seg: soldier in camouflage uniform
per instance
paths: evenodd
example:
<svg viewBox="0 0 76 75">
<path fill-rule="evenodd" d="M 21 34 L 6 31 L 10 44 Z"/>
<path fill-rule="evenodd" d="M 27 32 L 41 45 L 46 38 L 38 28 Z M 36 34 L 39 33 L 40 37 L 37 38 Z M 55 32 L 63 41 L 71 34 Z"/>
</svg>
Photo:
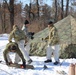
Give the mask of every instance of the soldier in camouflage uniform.
<svg viewBox="0 0 76 75">
<path fill-rule="evenodd" d="M 27 52 L 24 47 L 25 42 L 25 38 L 27 41 L 27 38 L 22 30 L 20 30 L 16 24 L 15 26 L 14 24 L 13 29 L 10 34 L 9 38 L 9 42 L 13 41 L 12 40 L 13 37 L 15 41 L 18 45 L 19 47 L 19 48 L 21 51 L 28 64 L 30 64 L 32 61 L 29 56 Z"/>
<path fill-rule="evenodd" d="M 25 69 L 26 63 L 26 62 L 24 58 L 22 53 L 18 47 L 18 44 L 14 42 L 9 43 L 7 44 L 5 49 L 3 53 L 4 57 L 5 60 L 7 65 L 11 65 L 12 63 L 12 61 L 9 56 L 9 52 L 15 52 L 16 54 L 15 58 L 15 62 L 13 63 L 18 63 L 19 61 L 20 60 L 16 57 L 20 57 L 21 58 L 23 63 L 22 65 Z"/>
<path fill-rule="evenodd" d="M 22 27 L 22 31 L 24 32 L 27 37 L 27 42 L 25 38 L 25 48 L 27 51 L 29 55 L 30 48 L 30 44 L 29 39 L 33 39 L 33 37 L 34 33 L 32 32 L 28 32 L 29 21 L 27 20 L 26 19 Z"/>
<path fill-rule="evenodd" d="M 52 21 L 51 20 L 48 24 L 49 34 L 49 36 L 45 38 L 48 39 L 48 45 L 46 50 L 47 54 L 47 61 L 46 59 L 45 63 L 50 62 L 52 62 L 51 58 L 52 54 L 53 53 L 55 61 L 54 63 L 56 66 L 59 62 L 59 48 L 60 50 L 59 45 L 59 40 L 56 28 L 54 26 Z"/>
</svg>

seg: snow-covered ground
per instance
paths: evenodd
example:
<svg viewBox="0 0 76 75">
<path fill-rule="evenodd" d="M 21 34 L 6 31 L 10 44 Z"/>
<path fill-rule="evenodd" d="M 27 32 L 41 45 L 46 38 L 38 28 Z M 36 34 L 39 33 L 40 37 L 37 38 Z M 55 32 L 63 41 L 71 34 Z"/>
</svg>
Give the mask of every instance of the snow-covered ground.
<svg viewBox="0 0 76 75">
<path fill-rule="evenodd" d="M 76 59 L 72 58 L 74 59 L 60 59 L 61 64 L 62 63 L 60 67 L 60 64 L 56 65 L 53 65 L 54 60 L 52 57 L 53 62 L 51 63 L 47 63 L 45 64 L 44 62 L 46 59 L 46 57 L 32 56 L 30 56 L 33 61 L 31 64 L 36 68 L 34 69 L 24 69 L 26 70 L 22 69 L 17 69 L 13 67 L 8 67 L 7 65 L 1 64 L 0 65 L 0 75 L 61 75 L 63 74 L 59 74 L 59 73 L 64 72 L 66 73 L 64 74 L 63 75 L 68 75 L 69 69 L 69 67 L 70 63 L 74 63 L 75 65 Z M 4 61 L 3 55 L 3 51 L 5 47 L 8 42 L 8 34 L 1 34 L 0 37 L 0 60 Z M 44 70 L 43 66 L 44 68 L 44 64 L 45 66 L 46 64 L 48 68 Z M 14 59 L 13 55 L 12 58 Z"/>
</svg>

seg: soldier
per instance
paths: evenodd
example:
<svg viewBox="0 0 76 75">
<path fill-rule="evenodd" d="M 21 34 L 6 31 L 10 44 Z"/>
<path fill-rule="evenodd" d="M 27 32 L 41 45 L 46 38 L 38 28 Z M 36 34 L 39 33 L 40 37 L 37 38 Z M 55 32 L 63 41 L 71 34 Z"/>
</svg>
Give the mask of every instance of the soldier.
<svg viewBox="0 0 76 75">
<path fill-rule="evenodd" d="M 28 40 L 31 39 L 33 39 L 34 32 L 28 32 L 29 21 L 27 20 L 26 19 L 23 25 L 22 30 L 25 34 L 27 36 Z"/>
<path fill-rule="evenodd" d="M 18 63 L 20 59 L 16 57 L 20 57 L 22 60 L 23 64 L 20 66 L 24 68 L 26 67 L 26 62 L 24 58 L 22 53 L 18 47 L 18 44 L 14 42 L 11 42 L 7 44 L 5 49 L 3 53 L 4 57 L 4 61 L 5 60 L 7 65 L 11 65 L 12 63 L 12 61 L 10 57 L 9 56 L 9 52 L 15 52 L 16 54 L 15 58 L 15 62 L 13 63 Z"/>
<path fill-rule="evenodd" d="M 9 37 L 9 42 L 13 41 L 12 40 L 13 37 L 15 41 L 18 45 L 19 47 L 19 48 L 21 51 L 28 64 L 30 64 L 32 61 L 29 56 L 27 52 L 24 47 L 25 41 L 26 39 L 27 41 L 27 38 L 22 30 L 20 30 L 16 24 L 15 26 L 14 24 L 13 29 L 10 34 Z"/>
<path fill-rule="evenodd" d="M 46 62 L 44 63 L 51 62 L 52 62 L 51 57 L 53 53 L 55 61 L 54 63 L 56 66 L 59 62 L 59 40 L 56 28 L 54 26 L 52 21 L 51 20 L 48 24 L 49 34 L 49 36 L 44 39 L 47 39 L 48 37 L 48 45 L 46 50 L 47 54 L 47 60 L 43 62 Z"/>
<path fill-rule="evenodd" d="M 29 21 L 27 20 L 26 19 L 23 25 L 22 30 L 25 34 L 27 38 L 27 42 L 25 38 L 25 48 L 28 52 L 29 55 L 30 48 L 30 44 L 29 39 L 33 39 L 33 37 L 34 33 L 32 32 L 28 32 Z"/>
<path fill-rule="evenodd" d="M 28 27 L 29 23 L 28 20 L 25 20 L 24 24 L 23 25 L 22 29 L 26 36 L 29 37 L 28 32 Z"/>
</svg>

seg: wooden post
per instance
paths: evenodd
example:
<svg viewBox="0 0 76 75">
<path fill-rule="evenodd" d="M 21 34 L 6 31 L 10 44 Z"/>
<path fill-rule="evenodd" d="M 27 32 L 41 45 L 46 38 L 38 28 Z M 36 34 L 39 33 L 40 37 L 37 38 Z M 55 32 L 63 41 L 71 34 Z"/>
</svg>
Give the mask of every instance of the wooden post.
<svg viewBox="0 0 76 75">
<path fill-rule="evenodd" d="M 75 75 L 76 75 L 76 62 L 75 64 Z"/>
<path fill-rule="evenodd" d="M 68 75 L 75 75 L 75 65 L 71 63 L 69 67 L 69 71 Z"/>
</svg>

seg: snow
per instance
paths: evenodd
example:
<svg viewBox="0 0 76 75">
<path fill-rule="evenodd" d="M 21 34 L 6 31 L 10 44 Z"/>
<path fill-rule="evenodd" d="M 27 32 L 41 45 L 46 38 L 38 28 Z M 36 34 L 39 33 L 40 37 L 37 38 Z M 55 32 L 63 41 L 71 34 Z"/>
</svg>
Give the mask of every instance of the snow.
<svg viewBox="0 0 76 75">
<path fill-rule="evenodd" d="M 55 65 L 53 65 L 54 60 L 52 56 L 52 58 L 53 62 L 49 63 L 44 63 L 44 62 L 46 59 L 46 57 L 34 56 L 30 56 L 33 61 L 31 64 L 36 68 L 34 69 L 18 69 L 13 67 L 9 67 L 6 65 L 0 63 L 0 75 L 68 75 L 69 69 L 69 65 L 72 63 L 76 64 L 74 63 L 76 63 L 76 59 L 75 58 L 65 59 L 59 59 L 61 64 Z M 3 55 L 3 51 L 5 47 L 8 42 L 8 36 L 10 35 L 6 34 L 1 34 L 0 37 L 0 60 L 4 61 Z M 48 68 L 44 70 L 43 66 L 44 67 L 45 64 Z M 59 74 L 60 72 L 64 72 L 66 74 Z M 12 58 L 13 59 L 14 59 L 13 55 Z"/>
</svg>

